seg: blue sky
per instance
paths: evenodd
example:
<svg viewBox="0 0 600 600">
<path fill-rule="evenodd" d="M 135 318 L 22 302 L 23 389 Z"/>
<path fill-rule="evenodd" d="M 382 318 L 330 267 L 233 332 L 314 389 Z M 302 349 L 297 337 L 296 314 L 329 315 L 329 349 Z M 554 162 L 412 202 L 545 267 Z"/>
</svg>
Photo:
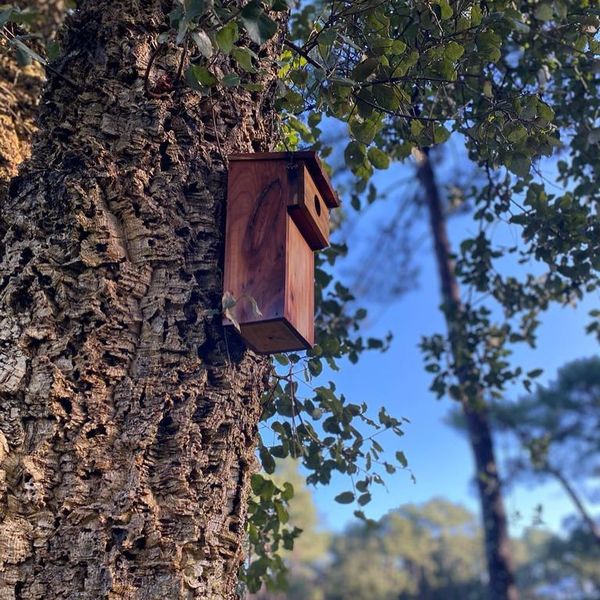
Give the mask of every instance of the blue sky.
<svg viewBox="0 0 600 600">
<path fill-rule="evenodd" d="M 361 301 L 369 308 L 370 318 L 364 333 L 368 335 L 383 335 L 391 329 L 395 337 L 388 353 L 370 353 L 363 356 L 357 365 L 345 365 L 339 373 L 326 373 L 351 402 L 367 402 L 374 412 L 383 404 L 392 415 L 410 418 L 403 439 L 384 435 L 382 443 L 391 461 L 396 450 L 403 450 L 408 457 L 410 469 L 416 478 L 416 484 L 405 471 L 386 478 L 387 490 L 378 486 L 366 511 L 369 517 L 376 518 L 403 503 L 426 501 L 437 496 L 442 496 L 478 511 L 477 499 L 471 482 L 473 467 L 470 450 L 464 438 L 443 422 L 453 403 L 447 399 L 438 401 L 429 390 L 430 375 L 424 371 L 422 356 L 418 347 L 421 336 L 444 331 L 444 324 L 439 309 L 439 286 L 429 237 L 419 250 L 416 262 L 420 269 L 417 286 L 407 293 L 382 305 Z M 537 349 L 517 348 L 513 361 L 527 370 L 543 367 L 545 371 L 538 381 L 543 385 L 555 377 L 557 369 L 569 361 L 597 353 L 597 341 L 584 332 L 588 311 L 598 306 L 597 294 L 576 308 L 554 308 L 545 313 L 539 332 Z M 373 242 L 373 232 L 390 220 L 396 198 L 411 192 L 412 168 L 395 166 L 378 175 L 377 182 L 381 188 L 394 187 L 396 197 L 378 203 L 352 228 L 349 259 L 338 270 L 342 278 L 352 282 L 352 266 L 361 263 L 365 246 Z M 506 502 L 513 533 L 517 534 L 534 521 L 537 506 L 541 504 L 543 522 L 559 532 L 562 518 L 573 511 L 569 503 L 554 485 L 531 488 L 521 486 L 508 492 Z M 357 507 L 339 505 L 332 499 L 350 486 L 343 477 L 337 477 L 330 486 L 315 488 L 314 497 L 326 527 L 338 530 L 354 519 L 352 512 Z M 476 229 L 471 216 L 465 215 L 450 220 L 450 236 L 455 245 Z M 462 168 L 461 148 L 455 144 L 450 153 L 451 158 L 440 171 L 443 177 Z M 494 233 L 495 240 L 512 244 L 519 237 L 515 227 L 501 226 Z M 514 399 L 525 392 L 521 387 L 511 389 L 507 396 Z M 515 273 L 519 267 L 509 262 L 505 265 Z M 501 444 L 497 449 L 500 455 L 509 450 Z M 397 179 L 409 184 L 393 186 Z M 418 225 L 425 234 L 427 222 Z"/>
</svg>

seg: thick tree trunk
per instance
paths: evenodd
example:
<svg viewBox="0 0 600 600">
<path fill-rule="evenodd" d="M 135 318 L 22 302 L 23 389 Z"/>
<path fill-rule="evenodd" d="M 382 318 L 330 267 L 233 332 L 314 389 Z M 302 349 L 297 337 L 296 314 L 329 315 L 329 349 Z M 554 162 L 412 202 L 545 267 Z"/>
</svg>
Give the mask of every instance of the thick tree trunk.
<svg viewBox="0 0 600 600">
<path fill-rule="evenodd" d="M 517 600 L 518 596 L 512 564 L 506 514 L 502 494 L 502 488 L 495 457 L 491 432 L 481 394 L 479 389 L 475 401 L 465 395 L 460 401 L 467 426 L 469 440 L 475 460 L 476 478 L 484 524 L 485 546 L 489 577 L 490 600 Z M 461 364 L 463 360 L 457 340 L 461 337 L 460 326 L 461 298 L 459 286 L 456 279 L 447 231 L 446 219 L 434 173 L 427 150 L 417 152 L 418 175 L 424 190 L 429 214 L 449 336 L 455 364 Z M 462 370 L 458 370 L 457 376 L 462 385 L 468 384 L 468 375 Z"/>
<path fill-rule="evenodd" d="M 56 68 L 73 83 L 51 75 L 41 115 L 40 132 L 31 157 L 11 184 L 1 215 L 4 251 L 0 263 L 0 599 L 222 599 L 234 598 L 244 536 L 246 495 L 252 471 L 261 397 L 269 372 L 269 362 L 244 352 L 234 339 L 225 340 L 220 322 L 221 276 L 226 170 L 223 152 L 269 149 L 274 135 L 272 106 L 276 45 L 264 49 L 266 73 L 254 77 L 263 84 L 263 92 L 227 91 L 205 99 L 178 87 L 159 97 L 146 94 L 143 80 L 155 39 L 164 27 L 172 3 L 155 0 L 88 0 L 70 20 L 64 40 L 64 57 Z M 173 79 L 181 56 L 173 49 L 160 55 L 150 75 L 150 86 Z"/>
</svg>

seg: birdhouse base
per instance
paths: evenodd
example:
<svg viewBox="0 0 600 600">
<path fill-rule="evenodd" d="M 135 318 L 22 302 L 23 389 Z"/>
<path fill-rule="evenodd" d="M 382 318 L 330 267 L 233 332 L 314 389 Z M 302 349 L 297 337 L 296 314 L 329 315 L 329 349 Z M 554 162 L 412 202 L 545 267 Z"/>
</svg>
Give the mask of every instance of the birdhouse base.
<svg viewBox="0 0 600 600">
<path fill-rule="evenodd" d="M 312 347 L 312 343 L 300 335 L 292 325 L 285 318 L 262 321 L 255 323 L 246 323 L 240 325 L 242 336 L 248 345 L 256 352 L 262 354 L 305 350 Z"/>
</svg>

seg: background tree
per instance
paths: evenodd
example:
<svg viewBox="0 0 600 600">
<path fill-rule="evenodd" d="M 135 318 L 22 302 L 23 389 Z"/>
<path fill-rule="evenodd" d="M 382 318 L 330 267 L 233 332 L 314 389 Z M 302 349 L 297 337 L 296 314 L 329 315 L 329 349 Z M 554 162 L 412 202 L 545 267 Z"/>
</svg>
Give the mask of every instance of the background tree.
<svg viewBox="0 0 600 600">
<path fill-rule="evenodd" d="M 485 583 L 481 577 L 485 569 L 481 553 L 481 531 L 474 516 L 463 508 L 441 499 L 436 499 L 419 506 L 406 505 L 388 514 L 375 525 L 362 525 L 351 528 L 334 540 L 332 547 L 332 562 L 325 575 L 326 600 L 340 600 L 348 598 L 382 600 L 413 599 L 472 598 L 479 599 L 485 597 Z"/>
<path fill-rule="evenodd" d="M 552 598 L 571 598 L 581 600 L 591 600 L 598 597 L 600 590 L 600 582 L 596 567 L 600 554 L 597 545 L 589 532 L 575 527 L 560 535 L 554 535 L 535 527 L 527 530 L 517 542 L 518 578 L 520 587 L 527 591 L 527 596 L 535 599 Z"/>
<path fill-rule="evenodd" d="M 482 540 L 483 532 L 478 518 L 463 507 L 442 498 L 437 498 L 425 503 L 404 505 L 384 516 L 378 522 L 354 524 L 331 536 L 328 555 L 317 557 L 292 576 L 290 588 L 284 592 L 263 591 L 256 597 L 262 600 L 300 600 L 306 598 L 317 600 L 344 600 L 351 598 L 358 600 L 444 600 L 451 599 L 486 600 L 488 596 Z M 517 582 L 523 596 L 531 600 L 590 600 L 597 597 L 599 586 L 596 567 L 598 551 L 589 534 L 576 529 L 567 537 L 556 535 L 538 526 L 526 529 L 513 543 Z"/>
<path fill-rule="evenodd" d="M 411 98 L 412 110 L 402 117 L 383 103 L 387 63 L 379 59 L 378 47 L 374 42 L 362 64 L 349 77 L 364 78 L 361 93 L 356 96 L 356 112 L 368 123 L 386 113 L 381 132 L 371 138 L 363 132 L 360 117 L 350 130 L 355 139 L 348 146 L 345 159 L 358 177 L 366 179 L 374 167 L 386 167 L 392 157 L 404 158 L 412 150 L 416 156 L 434 228 L 436 254 L 441 271 L 445 313 L 449 326 L 449 337 L 435 336 L 424 342 L 429 367 L 436 375 L 432 389 L 441 396 L 447 391 L 468 407 L 469 437 L 474 448 L 490 557 L 491 586 L 504 595 L 503 587 L 513 579 L 508 556 L 508 537 L 491 434 L 483 403 L 485 394 L 501 395 L 507 381 L 521 378 L 526 386 L 538 372 L 525 373 L 507 362 L 508 342 L 534 342 L 537 312 L 552 299 L 561 302 L 584 289 L 593 290 L 595 277 L 583 238 L 596 239 L 584 165 L 597 170 L 597 161 L 588 153 L 589 137 L 594 129 L 597 81 L 593 64 L 598 45 L 584 34 L 598 29 L 594 16 L 584 16 L 585 5 L 522 3 L 517 11 L 501 2 L 483 13 L 488 24 L 495 21 L 499 29 L 478 36 L 475 43 L 481 52 L 476 58 L 468 54 L 469 35 L 460 36 L 452 8 L 441 12 L 432 28 L 441 37 L 450 36 L 458 44 L 437 55 L 438 76 L 444 71 L 442 92 L 434 85 L 414 85 L 409 72 L 393 82 L 391 92 Z M 427 154 L 414 149 L 444 140 L 448 136 L 438 124 L 420 120 L 421 115 L 434 115 L 441 105 L 466 96 L 472 100 L 474 112 L 487 106 L 487 118 L 470 128 L 464 128 L 469 119 L 458 110 L 452 129 L 463 134 L 470 158 L 484 167 L 490 183 L 470 191 L 478 208 L 475 214 L 480 232 L 478 238 L 462 242 L 460 249 L 465 258 L 460 261 L 456 278 L 444 222 L 444 209 Z M 557 217 L 556 227 L 572 222 L 576 239 L 554 246 L 558 253 L 576 249 L 585 264 L 571 267 L 569 256 L 562 257 L 557 273 L 554 250 L 548 249 L 549 239 L 564 237 L 555 231 L 546 239 L 536 238 L 534 226 L 525 226 L 526 249 L 514 248 L 508 251 L 548 262 L 549 272 L 543 281 L 530 274 L 522 284 L 513 276 L 499 275 L 495 264 L 506 252 L 494 249 L 487 233 L 506 211 L 514 224 L 543 223 L 535 212 L 544 210 L 543 198 L 550 198 L 557 210 L 572 206 L 573 219 Z M 587 142 L 572 144 L 568 160 L 560 162 L 561 181 L 583 179 L 572 193 L 546 195 L 543 178 L 531 177 L 529 152 L 535 144 L 549 154 L 558 143 L 558 136 L 533 141 L 533 135 L 525 133 L 529 123 L 543 124 L 546 117 L 555 121 L 562 136 L 569 136 L 574 128 Z M 458 291 L 459 277 L 468 290 L 490 295 L 500 303 L 507 321 L 493 324 L 489 307 L 461 303 Z M 411 39 L 415 61 L 436 54 L 416 29 Z M 565 89 L 582 104 L 582 111 L 575 116 L 565 98 Z M 408 31 L 415 22 L 424 23 L 428 18 L 417 11 L 404 20 Z M 579 239 L 575 219 L 591 227 Z M 503 110 L 509 105 L 517 111 L 507 124 Z M 368 152 L 360 145 L 372 142 L 385 153 L 382 158 L 372 146 Z M 517 196 L 527 190 L 524 209 Z M 499 147 L 504 143 L 512 144 L 510 153 Z M 547 52 L 557 45 L 557 55 Z M 509 324 L 519 314 L 520 323 Z M 458 67 L 451 62 L 458 55 Z M 503 162 L 509 171 L 498 167 Z M 369 201 L 377 195 L 369 192 Z"/>
<path fill-rule="evenodd" d="M 469 314 L 470 307 L 464 307 L 456 274 L 448 235 L 446 211 L 429 157 L 429 152 L 425 150 L 417 153 L 417 172 L 423 188 L 433 240 L 442 296 L 442 310 L 446 319 L 452 363 L 449 368 L 455 373 L 457 384 L 453 390 L 453 397 L 460 402 L 468 437 L 475 463 L 475 479 L 480 500 L 485 536 L 485 545 L 491 593 L 491 598 L 518 598 L 516 587 L 506 512 L 503 499 L 501 479 L 485 402 L 485 390 L 478 380 L 473 354 L 474 350 L 467 323 L 471 320 Z M 494 365 L 490 362 L 487 366 L 492 370 Z"/>
<path fill-rule="evenodd" d="M 552 480 L 558 484 L 572 503 L 583 526 L 591 537 L 600 545 L 600 528 L 595 517 L 586 506 L 587 502 L 597 503 L 600 491 L 596 484 L 600 470 L 600 444 L 597 433 L 600 423 L 600 359 L 592 357 L 570 363 L 560 370 L 556 379 L 546 387 L 539 386 L 533 394 L 512 403 L 495 403 L 492 408 L 493 421 L 500 431 L 515 437 L 520 445 L 520 454 L 509 459 L 509 472 L 515 477 L 531 479 L 535 482 Z"/>
</svg>

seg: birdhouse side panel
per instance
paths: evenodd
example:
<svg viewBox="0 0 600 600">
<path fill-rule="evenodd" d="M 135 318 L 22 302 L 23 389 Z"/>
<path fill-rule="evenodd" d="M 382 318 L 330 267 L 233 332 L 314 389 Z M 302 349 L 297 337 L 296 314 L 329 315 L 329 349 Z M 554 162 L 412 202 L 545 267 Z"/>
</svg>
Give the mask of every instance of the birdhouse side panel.
<svg viewBox="0 0 600 600">
<path fill-rule="evenodd" d="M 234 312 L 239 324 L 284 317 L 285 293 L 287 193 L 286 173 L 283 161 L 263 162 L 259 163 L 241 162 L 230 163 L 228 189 L 225 260 L 224 291 L 232 294 L 237 301 Z M 262 315 L 257 315 L 256 306 Z"/>
<path fill-rule="evenodd" d="M 314 344 L 314 253 L 304 236 L 292 218 L 288 218 L 287 225 L 286 281 L 285 288 L 285 318 L 305 341 L 308 348 Z"/>
</svg>

